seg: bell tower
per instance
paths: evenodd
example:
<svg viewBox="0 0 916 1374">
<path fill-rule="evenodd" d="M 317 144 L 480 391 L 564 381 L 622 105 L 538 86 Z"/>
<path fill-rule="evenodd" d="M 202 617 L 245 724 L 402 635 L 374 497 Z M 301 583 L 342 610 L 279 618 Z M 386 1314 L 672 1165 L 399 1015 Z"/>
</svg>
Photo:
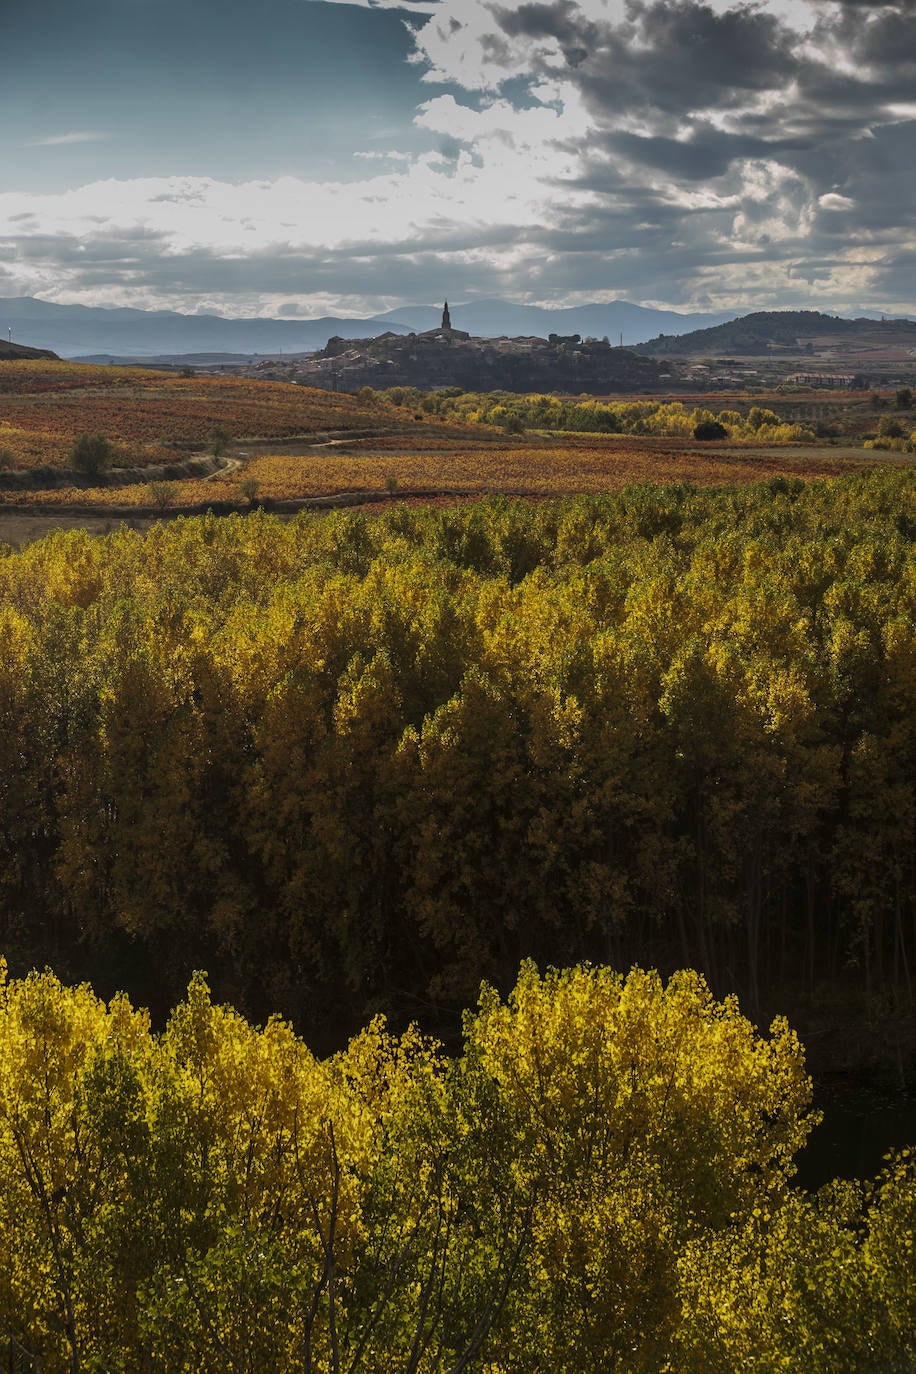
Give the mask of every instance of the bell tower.
<svg viewBox="0 0 916 1374">
<path fill-rule="evenodd" d="M 444 306 L 442 318 L 441 329 L 446 330 L 450 330 L 452 329 L 448 304 L 446 299 Z"/>
</svg>

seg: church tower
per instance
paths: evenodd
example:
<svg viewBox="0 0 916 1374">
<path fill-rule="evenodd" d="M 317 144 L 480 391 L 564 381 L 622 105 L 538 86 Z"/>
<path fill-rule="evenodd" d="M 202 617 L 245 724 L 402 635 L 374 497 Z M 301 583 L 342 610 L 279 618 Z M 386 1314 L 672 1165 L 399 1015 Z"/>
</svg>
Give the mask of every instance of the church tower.
<svg viewBox="0 0 916 1374">
<path fill-rule="evenodd" d="M 447 299 L 444 304 L 444 308 L 442 318 L 441 329 L 446 330 L 451 330 L 451 321 Z"/>
</svg>

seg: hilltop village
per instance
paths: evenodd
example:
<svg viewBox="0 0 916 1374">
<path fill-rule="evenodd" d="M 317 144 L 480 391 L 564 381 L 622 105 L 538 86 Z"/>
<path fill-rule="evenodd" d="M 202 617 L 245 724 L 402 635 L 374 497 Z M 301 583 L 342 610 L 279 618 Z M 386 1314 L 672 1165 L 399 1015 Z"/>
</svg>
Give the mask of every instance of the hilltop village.
<svg viewBox="0 0 916 1374">
<path fill-rule="evenodd" d="M 675 337 L 666 335 L 629 348 L 612 346 L 609 340 L 571 335 L 477 337 L 453 326 L 447 302 L 438 328 L 405 335 L 389 331 L 375 337 L 350 339 L 335 335 L 317 352 L 261 359 L 241 369 L 243 374 L 343 391 L 408 385 L 427 390 L 455 387 L 471 391 L 548 392 L 595 395 L 766 388 L 857 390 L 914 384 L 916 321 L 845 320 L 815 312 L 760 312 L 720 326 Z"/>
<path fill-rule="evenodd" d="M 552 390 L 594 394 L 653 392 L 670 379 L 669 371 L 652 358 L 641 357 L 629 349 L 610 346 L 609 340 L 583 339 L 579 334 L 488 338 L 475 337 L 453 326 L 446 301 L 440 326 L 432 330 L 404 335 L 388 332 L 373 338 L 359 339 L 330 338 L 325 348 L 304 357 L 266 360 L 254 365 L 250 374 L 331 389 L 353 391 L 367 385 L 379 389 L 406 384 L 428 390 L 452 386 L 475 391 L 505 390 L 522 392 Z"/>
</svg>

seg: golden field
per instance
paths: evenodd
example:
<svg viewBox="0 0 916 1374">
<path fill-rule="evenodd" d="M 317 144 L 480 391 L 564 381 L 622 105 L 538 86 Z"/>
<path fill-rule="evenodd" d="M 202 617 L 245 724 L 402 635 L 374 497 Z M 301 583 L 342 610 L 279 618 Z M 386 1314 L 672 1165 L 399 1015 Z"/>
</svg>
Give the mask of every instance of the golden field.
<svg viewBox="0 0 916 1374">
<path fill-rule="evenodd" d="M 530 431 L 512 436 L 490 425 L 445 418 L 377 398 L 244 378 L 205 376 L 183 377 L 150 369 L 28 361 L 0 364 L 0 468 L 30 472 L 28 483 L 0 478 L 0 506 L 10 513 L 39 508 L 144 512 L 290 502 L 363 494 L 367 500 L 487 494 L 547 496 L 615 490 L 635 481 L 690 482 L 699 485 L 746 484 L 781 474 L 806 478 L 832 476 L 857 466 L 906 461 L 903 456 L 868 453 L 855 444 L 755 444 L 743 438 L 701 444 L 690 437 Z M 103 433 L 114 445 L 116 466 L 149 468 L 149 480 L 119 481 L 116 469 L 104 484 L 88 487 L 85 479 L 59 486 L 74 438 L 81 433 Z M 207 478 L 174 476 L 170 465 L 204 449 L 217 426 L 233 434 L 226 469 Z"/>
<path fill-rule="evenodd" d="M 72 440 L 81 433 L 104 434 L 115 446 L 118 464 L 141 465 L 160 463 L 193 447 L 205 448 L 211 431 L 219 425 L 237 436 L 279 439 L 324 431 L 356 430 L 380 426 L 406 428 L 412 423 L 409 413 L 387 404 L 361 402 L 357 397 L 286 384 L 231 377 L 197 376 L 188 378 L 144 368 L 106 367 L 65 362 L 10 361 L 0 365 L 0 446 L 7 468 L 65 467 Z"/>
<path fill-rule="evenodd" d="M 748 484 L 780 474 L 807 478 L 833 476 L 863 464 L 871 455 L 845 458 L 826 449 L 798 452 L 718 452 L 711 445 L 701 452 L 649 439 L 624 445 L 619 441 L 565 442 L 554 440 L 550 445 L 500 442 L 454 451 L 346 452 L 334 447 L 302 454 L 263 454 L 241 467 L 203 479 L 189 479 L 168 484 L 168 489 L 145 483 L 84 489 L 73 487 L 29 493 L 30 503 L 95 507 L 205 506 L 232 503 L 244 508 L 253 501 L 284 502 L 363 492 L 371 499 L 381 493 L 403 497 L 432 493 L 470 495 L 493 493 L 542 496 L 615 490 L 637 481 L 687 482 L 703 485 Z M 22 492 L 0 492 L 3 504 L 22 503 Z"/>
</svg>

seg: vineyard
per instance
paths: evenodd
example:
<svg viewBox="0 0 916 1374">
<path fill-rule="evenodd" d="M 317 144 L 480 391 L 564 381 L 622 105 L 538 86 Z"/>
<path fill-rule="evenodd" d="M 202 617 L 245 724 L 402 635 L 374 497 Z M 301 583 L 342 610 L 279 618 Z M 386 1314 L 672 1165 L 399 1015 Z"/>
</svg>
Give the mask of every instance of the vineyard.
<svg viewBox="0 0 916 1374">
<path fill-rule="evenodd" d="M 207 478 L 170 483 L 164 504 L 202 507 L 230 503 L 245 508 L 253 501 L 283 502 L 361 492 L 404 496 L 430 493 L 478 495 L 492 492 L 546 496 L 619 490 L 629 483 L 650 479 L 661 483 L 686 481 L 699 485 L 745 485 L 779 474 L 809 477 L 836 476 L 862 461 L 839 458 L 828 450 L 808 454 L 702 453 L 649 440 L 625 447 L 620 442 L 528 444 L 500 442 L 457 450 L 404 452 L 396 452 L 349 452 L 334 447 L 297 455 L 265 454 L 253 458 L 244 466 Z M 156 503 L 155 483 L 81 489 L 69 487 L 43 492 L 34 497 L 43 505 L 148 508 Z M 21 501 L 21 493 L 0 491 L 0 505 Z"/>
<path fill-rule="evenodd" d="M 204 377 L 186 378 L 149 370 L 52 362 L 11 362 L 0 368 L 0 452 L 5 467 L 65 466 L 72 440 L 81 433 L 102 433 L 115 445 L 118 464 L 147 465 L 162 462 L 195 447 L 204 448 L 214 427 L 220 426 L 236 435 L 279 439 L 329 430 L 360 430 L 368 427 L 407 428 L 412 422 L 409 412 L 383 403 L 281 383 L 265 383 L 242 378 Z"/>
<path fill-rule="evenodd" d="M 689 482 L 699 485 L 743 485 L 775 476 L 829 477 L 875 461 L 907 462 L 906 454 L 869 454 L 859 444 L 817 443 L 810 425 L 817 416 L 792 412 L 789 397 L 705 397 L 707 408 L 726 398 L 734 409 L 703 409 L 700 396 L 675 400 L 616 398 L 613 405 L 544 396 L 492 398 L 450 392 L 416 393 L 402 387 L 389 393 L 338 394 L 286 383 L 236 377 L 184 376 L 147 369 L 32 360 L 5 363 L 0 371 L 0 507 L 9 513 L 47 509 L 52 520 L 65 509 L 163 514 L 169 509 L 250 508 L 253 504 L 295 502 L 344 496 L 453 497 L 493 493 L 547 496 L 615 491 L 634 481 Z M 109 444 L 114 471 L 102 479 L 65 480 L 74 442 L 80 434 L 103 435 Z M 230 458 L 221 471 L 204 478 L 176 465 L 211 447 L 219 431 Z M 727 440 L 699 443 L 692 434 L 697 418 L 718 420 Z M 19 539 L 4 526 L 3 537 Z"/>
</svg>

